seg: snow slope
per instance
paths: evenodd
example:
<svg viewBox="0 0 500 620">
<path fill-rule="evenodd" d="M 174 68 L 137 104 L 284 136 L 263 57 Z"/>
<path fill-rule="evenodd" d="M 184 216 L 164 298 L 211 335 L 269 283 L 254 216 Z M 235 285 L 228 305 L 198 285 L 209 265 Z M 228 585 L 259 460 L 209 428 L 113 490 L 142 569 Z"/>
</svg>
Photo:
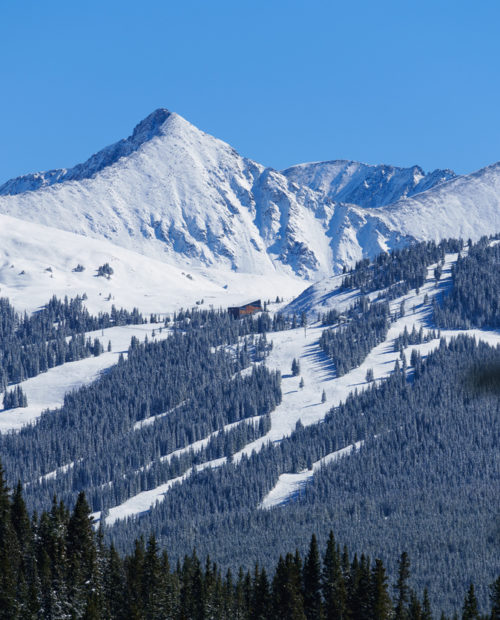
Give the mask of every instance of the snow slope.
<svg viewBox="0 0 500 620">
<path fill-rule="evenodd" d="M 459 237 L 476 240 L 480 235 L 490 235 L 500 231 L 500 161 L 471 174 L 457 177 L 416 196 L 399 201 L 383 209 L 385 220 L 404 234 L 411 234 L 421 240 L 436 240 L 446 237 Z"/>
<path fill-rule="evenodd" d="M 19 430 L 25 425 L 35 423 L 45 410 L 58 408 L 62 406 L 66 394 L 96 380 L 104 371 L 117 363 L 120 352 L 126 356 L 132 335 L 143 341 L 147 336 L 149 340 L 166 338 L 169 332 L 166 328 L 160 333 L 156 324 L 144 324 L 115 327 L 87 333 L 87 337 L 98 338 L 106 349 L 107 343 L 111 341 L 112 351 L 103 353 L 97 357 L 91 357 L 54 367 L 43 373 L 19 383 L 28 398 L 28 406 L 4 410 L 0 409 L 0 433 Z M 155 337 L 152 339 L 152 333 L 156 326 Z M 0 402 L 3 402 L 3 394 L 0 392 Z"/>
<path fill-rule="evenodd" d="M 316 210 L 324 210 L 324 200 L 310 189 L 298 187 L 279 174 L 240 156 L 227 144 L 200 131 L 178 115 L 164 110 L 158 110 L 140 124 L 148 127 L 148 131 L 140 132 L 141 140 L 131 137 L 119 148 L 115 145 L 106 149 L 72 171 L 37 175 L 8 182 L 0 199 L 0 212 L 87 236 L 107 239 L 120 246 L 185 267 L 208 265 L 257 274 L 270 274 L 277 270 L 305 275 L 332 260 L 330 254 L 316 256 L 309 234 L 318 233 L 303 224 L 315 225 Z"/>
<path fill-rule="evenodd" d="M 281 173 L 243 157 L 225 143 L 201 131 L 176 114 L 160 108 L 135 127 L 132 136 L 100 151 L 86 162 L 71 169 L 29 175 L 6 182 L 0 189 L 0 213 L 91 238 L 110 241 L 115 245 L 155 259 L 181 271 L 207 270 L 219 281 L 231 273 L 314 279 L 338 273 L 343 265 L 417 240 L 464 234 L 474 238 L 500 229 L 498 165 L 455 179 L 450 171 L 437 171 L 426 175 L 417 167 L 404 169 L 387 166 L 368 166 L 354 162 L 328 162 L 298 166 Z M 25 239 L 24 256 L 31 255 L 30 244 L 37 235 Z M 5 250 L 0 247 L 0 260 L 7 260 Z M 2 220 L 0 230 L 8 228 L 8 220 Z"/>
<path fill-rule="evenodd" d="M 334 161 L 306 163 L 291 167 L 281 172 L 289 179 L 300 185 L 305 185 L 327 197 L 335 201 L 354 204 L 365 207 L 378 207 L 390 204 L 402 198 L 417 194 L 456 176 L 451 170 L 435 170 L 427 174 L 418 166 L 403 168 L 386 165 L 370 165 L 353 161 L 339 160 Z"/>
<path fill-rule="evenodd" d="M 259 506 L 259 508 L 265 509 L 280 505 L 285 503 L 300 493 L 301 488 L 313 479 L 314 473 L 324 466 L 335 462 L 340 459 L 350 455 L 353 451 L 358 449 L 363 445 L 364 441 L 358 441 L 351 445 L 347 446 L 332 453 L 313 463 L 311 469 L 306 469 L 298 473 L 288 473 L 280 475 L 277 483 L 269 493 L 268 493 Z"/>
<path fill-rule="evenodd" d="M 281 370 L 283 401 L 270 415 L 271 427 L 267 434 L 248 444 L 240 451 L 233 455 L 233 462 L 238 463 L 244 454 L 249 455 L 254 451 L 258 451 L 270 442 L 277 442 L 293 433 L 298 421 L 305 426 L 320 423 L 331 409 L 345 400 L 349 394 L 365 389 L 370 385 L 366 380 L 367 369 L 373 369 L 374 381 L 379 381 L 389 376 L 393 371 L 395 362 L 400 359 L 399 351 L 395 350 L 394 341 L 406 328 L 410 331 L 422 327 L 426 334 L 432 327 L 429 321 L 433 297 L 450 285 L 452 264 L 458 259 L 456 253 L 445 256 L 445 262 L 441 279 L 437 283 L 433 275 L 435 265 L 429 266 L 426 281 L 418 293 L 414 290 L 390 303 L 391 313 L 397 313 L 403 300 L 408 312 L 391 324 L 386 339 L 371 351 L 361 365 L 341 377 L 337 377 L 334 366 L 320 348 L 318 343 L 323 327 L 317 323 L 305 330 L 301 328 L 271 334 L 273 347 L 265 363 L 269 368 Z M 302 486 L 311 480 L 320 467 L 330 464 L 352 452 L 353 446 L 347 446 L 313 463 L 313 468 L 296 474 L 283 474 L 261 504 L 260 508 L 270 508 L 290 501 Z M 172 484 L 182 482 L 198 470 L 194 468 L 184 475 L 147 492 L 142 493 L 111 509 L 105 523 L 112 524 L 117 520 L 133 516 L 151 509 L 157 501 L 163 501 Z M 500 331 L 473 329 L 468 331 L 454 330 L 441 330 L 441 337 L 448 339 L 460 334 L 466 334 L 495 346 L 500 344 Z M 411 345 L 404 351 L 409 362 L 411 350 L 416 349 L 424 357 L 437 348 L 440 342 L 439 337 L 419 345 Z M 290 374 L 291 360 L 297 358 L 300 364 L 300 375 L 295 377 Z M 337 300 L 342 308 L 347 302 L 343 297 L 334 295 L 330 298 L 331 308 Z M 218 467 L 224 463 L 224 458 L 204 463 L 202 467 Z M 327 399 L 323 404 L 321 396 L 324 389 Z M 304 388 L 299 388 L 300 378 L 304 378 Z M 313 313 L 317 310 L 313 306 L 309 309 Z M 427 294 L 429 299 L 424 305 L 424 299 Z M 191 446 L 187 446 L 182 450 L 189 450 Z"/>
<path fill-rule="evenodd" d="M 86 305 L 92 313 L 111 310 L 111 304 L 131 309 L 136 306 L 144 313 L 166 314 L 194 305 L 203 299 L 205 306 L 223 307 L 238 305 L 258 296 L 274 299 L 278 295 L 288 298 L 295 296 L 305 287 L 300 278 L 274 272 L 267 275 L 239 273 L 229 270 L 212 270 L 208 269 L 186 270 L 120 247 L 107 241 L 94 239 L 0 214 L 0 296 L 8 297 L 17 310 L 32 312 L 47 302 L 54 293 L 60 298 L 87 294 Z M 98 266 L 108 262 L 115 271 L 110 279 L 96 276 Z M 75 272 L 74 268 L 80 263 L 86 269 L 82 272 Z"/>
</svg>

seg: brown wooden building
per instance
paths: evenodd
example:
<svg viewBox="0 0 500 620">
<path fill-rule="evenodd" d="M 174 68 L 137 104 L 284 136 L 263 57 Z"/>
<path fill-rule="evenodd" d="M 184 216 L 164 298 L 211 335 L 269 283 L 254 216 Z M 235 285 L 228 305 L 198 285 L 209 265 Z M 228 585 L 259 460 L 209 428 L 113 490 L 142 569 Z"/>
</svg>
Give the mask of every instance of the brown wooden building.
<svg viewBox="0 0 500 620">
<path fill-rule="evenodd" d="M 235 318 L 239 318 L 244 316 L 251 315 L 255 313 L 263 310 L 261 300 L 257 300 L 239 307 L 229 307 L 227 312 Z"/>
</svg>

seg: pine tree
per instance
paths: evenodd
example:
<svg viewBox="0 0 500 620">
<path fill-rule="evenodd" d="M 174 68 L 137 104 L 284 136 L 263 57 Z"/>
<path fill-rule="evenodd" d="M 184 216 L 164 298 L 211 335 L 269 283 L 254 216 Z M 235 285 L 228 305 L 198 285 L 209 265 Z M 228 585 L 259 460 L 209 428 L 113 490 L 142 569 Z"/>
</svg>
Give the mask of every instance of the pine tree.
<svg viewBox="0 0 500 620">
<path fill-rule="evenodd" d="M 409 599 L 409 588 L 408 581 L 410 574 L 409 568 L 410 566 L 408 555 L 406 552 L 403 552 L 400 558 L 398 568 L 398 578 L 395 587 L 397 597 L 395 609 L 395 620 L 406 620 L 407 616 L 407 606 Z M 395 365 L 398 365 L 397 360 Z"/>
<path fill-rule="evenodd" d="M 125 564 L 126 580 L 125 602 L 126 618 L 133 620 L 142 620 L 142 616 L 143 602 L 142 598 L 143 590 L 143 575 L 145 551 L 144 541 L 142 537 L 135 541 L 133 554 L 128 558 Z"/>
<path fill-rule="evenodd" d="M 90 509 L 85 497 L 84 491 L 79 493 L 73 512 L 68 522 L 67 539 L 68 577 L 70 589 L 70 595 L 76 614 L 84 613 L 87 608 L 96 607 L 92 601 L 97 588 L 97 553 Z M 90 609 L 86 612 L 90 615 Z"/>
<path fill-rule="evenodd" d="M 19 606 L 19 611 L 22 616 L 29 616 L 30 612 L 36 610 L 37 604 L 33 605 L 37 598 L 36 568 L 33 551 L 31 525 L 22 494 L 22 486 L 20 480 L 12 496 L 11 505 L 11 519 L 17 538 L 17 543 L 19 551 L 19 564 L 17 582 L 17 591 L 16 596 Z"/>
<path fill-rule="evenodd" d="M 473 584 L 471 583 L 468 590 L 463 606 L 462 611 L 462 620 L 478 620 L 479 618 L 478 603 L 476 598 Z"/>
<path fill-rule="evenodd" d="M 322 616 L 321 583 L 321 567 L 317 542 L 316 536 L 313 534 L 310 542 L 309 551 L 304 563 L 303 573 L 304 595 L 304 612 L 308 620 L 320 620 Z"/>
<path fill-rule="evenodd" d="M 305 620 L 301 583 L 301 573 L 300 558 L 297 553 L 295 557 L 288 553 L 285 559 L 280 556 L 274 577 L 272 586 L 273 608 L 273 617 L 289 620 Z"/>
<path fill-rule="evenodd" d="M 252 618 L 256 620 L 266 620 L 270 617 L 271 609 L 271 603 L 269 583 L 265 569 L 259 571 L 257 566 L 253 586 L 252 611 Z"/>
<path fill-rule="evenodd" d="M 432 620 L 433 616 L 432 615 L 431 607 L 429 599 L 428 592 L 427 588 L 424 588 L 422 606 L 422 620 Z"/>
<path fill-rule="evenodd" d="M 17 575 L 20 562 L 20 553 L 15 530 L 12 523 L 11 514 L 11 508 L 9 498 L 9 489 L 6 484 L 4 477 L 3 468 L 0 463 L 0 620 L 11 620 L 16 617 L 18 606 L 16 598 Z"/>
<path fill-rule="evenodd" d="M 322 582 L 322 591 L 324 602 L 324 610 L 325 620 L 341 620 L 345 618 L 346 608 L 346 590 L 344 577 L 341 566 L 340 554 L 335 544 L 334 534 L 331 530 L 330 532 L 323 561 Z"/>
<path fill-rule="evenodd" d="M 142 577 L 143 582 L 142 587 L 142 595 L 144 603 L 143 610 L 145 620 L 158 620 L 164 617 L 165 601 L 165 584 L 163 578 L 160 559 L 158 553 L 158 547 L 155 536 L 152 534 L 148 541 L 144 561 Z"/>
<path fill-rule="evenodd" d="M 500 620 L 500 575 L 490 586 L 490 598 L 492 607 L 491 608 L 491 620 Z"/>
<path fill-rule="evenodd" d="M 124 593 L 125 573 L 122 562 L 113 544 L 109 548 L 104 579 L 104 598 L 105 602 L 103 616 L 107 615 L 118 620 L 126 620 L 125 597 Z"/>
<path fill-rule="evenodd" d="M 408 612 L 408 616 L 409 620 L 422 620 L 422 607 L 415 592 L 412 590 L 410 594 L 410 602 Z"/>
<path fill-rule="evenodd" d="M 392 617 L 392 605 L 389 593 L 386 573 L 382 561 L 379 559 L 375 559 L 375 564 L 372 570 L 371 583 L 371 596 L 372 600 L 371 607 L 373 620 L 386 620 Z"/>
</svg>

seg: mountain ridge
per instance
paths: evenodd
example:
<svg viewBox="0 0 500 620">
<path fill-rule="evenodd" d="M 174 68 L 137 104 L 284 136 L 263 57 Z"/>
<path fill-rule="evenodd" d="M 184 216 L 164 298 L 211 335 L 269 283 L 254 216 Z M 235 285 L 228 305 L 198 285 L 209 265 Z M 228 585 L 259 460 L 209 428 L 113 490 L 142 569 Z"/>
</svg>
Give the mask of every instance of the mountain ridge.
<svg viewBox="0 0 500 620">
<path fill-rule="evenodd" d="M 341 160 L 300 165 L 280 172 L 238 154 L 230 145 L 200 130 L 180 116 L 161 107 L 137 125 L 131 136 L 103 149 L 76 167 L 21 177 L 5 183 L 0 189 L 0 213 L 112 243 L 182 268 L 196 269 L 201 267 L 241 273 L 280 274 L 311 280 L 339 273 L 345 265 L 416 241 L 464 235 L 475 239 L 500 228 L 500 171 L 494 167 L 458 177 L 445 169 L 426 174 L 417 166 L 405 169 L 392 166 L 374 166 Z"/>
</svg>

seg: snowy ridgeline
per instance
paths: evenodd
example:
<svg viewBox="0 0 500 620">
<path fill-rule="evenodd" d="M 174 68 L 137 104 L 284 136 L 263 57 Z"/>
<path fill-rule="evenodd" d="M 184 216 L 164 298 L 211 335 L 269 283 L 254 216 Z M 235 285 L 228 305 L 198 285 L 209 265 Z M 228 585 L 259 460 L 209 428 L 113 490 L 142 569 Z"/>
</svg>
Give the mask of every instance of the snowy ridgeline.
<svg viewBox="0 0 500 620">
<path fill-rule="evenodd" d="M 362 258 L 407 245 L 413 240 L 434 240 L 451 236 L 476 239 L 500 227 L 500 164 L 496 164 L 466 176 L 457 177 L 449 170 L 437 170 L 426 175 L 418 166 L 406 169 L 339 161 L 300 165 L 279 173 L 239 155 L 229 145 L 197 129 L 177 114 L 159 109 L 138 125 L 132 137 L 110 146 L 75 168 L 31 175 L 9 181 L 0 188 L 1 229 L 14 230 L 28 219 L 31 226 L 13 241 L 8 234 L 0 246 L 0 264 L 15 264 L 16 274 L 34 264 L 25 257 L 38 256 L 38 264 L 53 265 L 59 242 L 44 248 L 45 236 L 66 231 L 76 237 L 107 244 L 97 251 L 108 252 L 111 241 L 119 255 L 125 249 L 169 265 L 170 279 L 176 280 L 183 270 L 201 278 L 205 271 L 207 289 L 213 277 L 222 287 L 234 272 L 292 281 L 331 275 Z M 60 235 L 60 239 L 70 241 L 70 236 Z M 134 279 L 142 290 L 140 276 Z"/>
</svg>

